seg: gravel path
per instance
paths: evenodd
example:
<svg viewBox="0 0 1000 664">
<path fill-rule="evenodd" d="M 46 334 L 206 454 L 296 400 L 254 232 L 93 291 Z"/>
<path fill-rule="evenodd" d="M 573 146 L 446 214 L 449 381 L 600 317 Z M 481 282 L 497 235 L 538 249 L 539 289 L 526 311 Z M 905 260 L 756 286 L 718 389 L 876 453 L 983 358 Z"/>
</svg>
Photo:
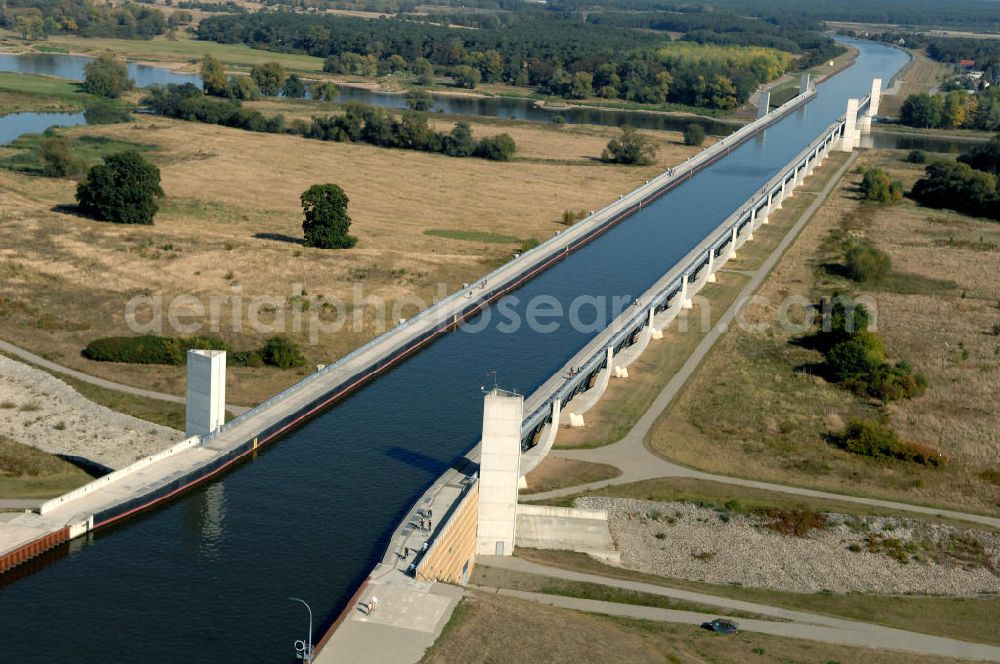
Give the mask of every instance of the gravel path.
<svg viewBox="0 0 1000 664">
<path fill-rule="evenodd" d="M 0 355 L 0 433 L 20 443 L 31 445 L 47 452 L 80 456 L 112 468 L 120 468 L 139 458 L 152 454 L 184 438 L 182 432 L 116 412 L 87 400 L 68 385 L 47 373 Z"/>
<path fill-rule="evenodd" d="M 611 534 L 621 552 L 623 567 L 660 575 L 721 584 L 731 583 L 796 592 L 859 592 L 970 595 L 1000 592 L 1000 575 L 996 571 L 1000 557 L 1000 533 L 961 529 L 909 519 L 826 514 L 826 527 L 811 530 L 803 537 L 781 534 L 768 527 L 772 518 L 731 513 L 687 503 L 589 497 L 575 500 L 576 507 L 608 510 Z"/>
</svg>

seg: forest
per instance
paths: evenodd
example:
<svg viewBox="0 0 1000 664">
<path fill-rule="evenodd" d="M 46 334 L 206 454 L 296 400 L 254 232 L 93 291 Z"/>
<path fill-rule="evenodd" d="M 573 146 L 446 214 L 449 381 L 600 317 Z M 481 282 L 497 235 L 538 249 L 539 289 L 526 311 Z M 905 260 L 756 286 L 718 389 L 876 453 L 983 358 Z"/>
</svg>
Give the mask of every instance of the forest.
<svg viewBox="0 0 1000 664">
<path fill-rule="evenodd" d="M 21 32 L 24 38 L 40 39 L 49 34 L 60 32 L 77 34 L 87 37 L 111 37 L 131 39 L 148 39 L 164 32 L 168 27 L 168 19 L 160 9 L 136 4 L 126 3 L 119 6 L 108 4 L 98 4 L 89 0 L 5 0 L 0 16 L 0 23 L 3 27 Z"/>
<path fill-rule="evenodd" d="M 622 28 L 610 27 L 536 13 L 505 21 L 503 26 L 460 31 L 431 24 L 392 19 L 371 20 L 349 17 L 277 13 L 208 17 L 198 27 L 198 38 L 225 43 L 244 43 L 253 47 L 288 52 L 301 52 L 328 58 L 327 71 L 366 75 L 406 69 L 416 72 L 429 65 L 438 73 L 454 77 L 458 86 L 472 88 L 480 82 L 532 86 L 544 93 L 569 98 L 601 97 L 646 103 L 675 103 L 712 109 L 730 109 L 745 101 L 757 86 L 781 74 L 792 62 L 788 55 L 773 49 L 671 43 L 668 36 Z"/>
</svg>

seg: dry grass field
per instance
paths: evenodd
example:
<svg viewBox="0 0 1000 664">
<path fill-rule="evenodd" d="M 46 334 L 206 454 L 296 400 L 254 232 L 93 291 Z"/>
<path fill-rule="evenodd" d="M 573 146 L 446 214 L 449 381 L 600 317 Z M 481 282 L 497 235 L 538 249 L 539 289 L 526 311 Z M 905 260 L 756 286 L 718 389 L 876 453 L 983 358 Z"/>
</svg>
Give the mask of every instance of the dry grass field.
<svg viewBox="0 0 1000 664">
<path fill-rule="evenodd" d="M 651 405 L 664 386 L 681 368 L 694 350 L 736 298 L 749 279 L 745 272 L 756 270 L 770 254 L 802 213 L 814 200 L 813 192 L 821 190 L 846 160 L 847 154 L 834 152 L 808 181 L 802 191 L 784 203 L 782 210 L 772 213 L 769 225 L 761 227 L 755 234 L 755 241 L 743 245 L 736 259 L 731 260 L 719 273 L 717 284 L 708 284 L 694 297 L 694 309 L 682 311 L 675 322 L 663 331 L 663 340 L 652 341 L 646 350 L 629 368 L 629 378 L 625 380 L 612 379 L 603 398 L 585 415 L 586 426 L 581 428 L 562 427 L 555 443 L 556 448 L 585 448 L 606 445 L 619 441 Z"/>
<path fill-rule="evenodd" d="M 1000 506 L 997 460 L 1000 456 L 1000 412 L 996 407 L 1000 382 L 1000 339 L 997 335 L 1000 309 L 1000 225 L 946 211 L 926 210 L 907 200 L 890 208 L 861 203 L 855 190 L 860 177 L 849 173 L 785 255 L 759 292 L 769 303 L 749 305 L 744 317 L 750 324 L 765 323 L 765 331 L 735 330 L 723 337 L 651 433 L 649 444 L 658 452 L 681 463 L 709 471 L 849 493 L 868 495 L 995 514 Z M 884 406 L 858 397 L 807 371 L 821 355 L 793 343 L 800 335 L 776 325 L 778 306 L 789 295 L 814 300 L 837 289 L 870 295 L 876 301 L 878 326 L 891 358 L 909 361 L 930 383 L 925 396 Z M 930 469 L 914 464 L 884 463 L 846 453 L 826 442 L 852 416 L 886 417 L 902 438 L 939 449 L 950 461 L 944 469 Z M 861 288 L 825 269 L 841 260 L 845 238 L 868 238 L 891 256 L 894 273 L 875 287 Z M 864 152 L 858 163 L 880 165 L 909 187 L 921 174 L 920 167 L 901 162 L 900 152 Z"/>
<path fill-rule="evenodd" d="M 567 459 L 549 455 L 533 470 L 525 476 L 527 483 L 527 488 L 519 491 L 520 495 L 528 495 L 532 493 L 539 493 L 571 486 L 575 486 L 617 477 L 622 473 L 618 468 L 610 465 Z"/>
<path fill-rule="evenodd" d="M 581 664 L 623 662 L 638 664 L 672 662 L 676 663 L 774 661 L 793 663 L 842 661 L 887 664 L 938 662 L 942 659 L 837 646 L 807 641 L 743 632 L 729 636 L 719 636 L 697 626 L 636 620 L 572 611 L 520 599 L 476 591 L 468 594 L 459 604 L 441 636 L 421 660 L 421 664 L 466 663 L 512 664 L 526 662 L 577 662 Z"/>
<path fill-rule="evenodd" d="M 275 328 L 308 343 L 308 324 L 296 331 L 292 311 L 348 322 L 341 331 L 321 335 L 320 343 L 304 349 L 310 362 L 329 362 L 380 332 L 373 304 L 353 303 L 355 288 L 388 302 L 388 320 L 414 315 L 413 305 L 392 312 L 393 304 L 414 295 L 428 302 L 508 260 L 523 240 L 547 238 L 564 226 L 557 222 L 564 209 L 596 209 L 696 150 L 680 144 L 677 134 L 660 134 L 660 164 L 641 168 L 604 165 L 594 159 L 615 129 L 537 127 L 521 123 L 472 125 L 476 136 L 510 131 L 527 160 L 502 163 L 258 133 L 143 116 L 131 124 L 72 128 L 70 135 L 101 135 L 155 147 L 144 155 L 160 167 L 166 196 L 154 226 L 140 227 L 100 223 L 72 214 L 75 182 L 0 171 L 0 257 L 0 337 L 61 363 L 118 381 L 182 394 L 183 368 L 100 364 L 84 360 L 78 353 L 92 338 L 129 333 L 124 320 L 126 302 L 138 295 L 162 297 L 165 333 L 170 333 L 166 306 L 180 295 L 195 295 L 208 309 L 212 297 L 222 297 L 219 334 L 237 348 L 254 348 Z M 346 252 L 302 248 L 300 193 L 317 182 L 336 182 L 348 193 L 357 247 Z M 285 371 L 244 368 L 230 370 L 229 400 L 253 404 L 298 379 L 309 369 Z M 251 331 L 246 306 L 255 295 L 271 297 L 261 309 L 262 332 Z M 183 322 L 206 322 L 192 302 L 179 302 Z M 242 298 L 239 333 L 230 322 L 237 295 Z M 348 304 L 338 311 L 334 297 Z"/>
<path fill-rule="evenodd" d="M 902 104 L 908 95 L 923 92 L 929 92 L 934 89 L 951 73 L 951 67 L 933 60 L 920 51 L 911 51 L 913 58 L 900 73 L 895 93 L 883 95 L 880 104 L 879 115 L 893 117 L 898 116 Z"/>
</svg>

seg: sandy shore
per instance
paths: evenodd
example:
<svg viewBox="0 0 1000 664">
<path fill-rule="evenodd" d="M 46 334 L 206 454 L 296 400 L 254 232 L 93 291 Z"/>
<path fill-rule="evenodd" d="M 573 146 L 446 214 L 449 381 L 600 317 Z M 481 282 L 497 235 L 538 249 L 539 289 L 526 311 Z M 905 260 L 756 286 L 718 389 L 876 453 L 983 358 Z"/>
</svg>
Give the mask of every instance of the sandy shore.
<svg viewBox="0 0 1000 664">
<path fill-rule="evenodd" d="M 120 468 L 139 458 L 152 454 L 184 438 L 181 432 L 114 411 L 87 400 L 68 385 L 49 374 L 25 364 L 0 356 L 0 433 L 18 442 L 36 447 L 46 452 L 80 456 L 112 468 Z"/>
<path fill-rule="evenodd" d="M 768 519 L 754 515 L 732 514 L 693 504 L 590 497 L 576 500 L 577 507 L 609 510 L 610 531 L 622 555 L 622 566 L 649 573 L 719 584 L 734 584 L 796 592 L 857 592 L 974 595 L 1000 592 L 1000 576 L 996 572 L 1000 547 L 1000 533 L 962 529 L 910 519 L 847 516 L 827 513 L 825 526 L 802 537 L 780 534 L 767 527 Z M 905 564 L 890 554 L 906 558 Z"/>
</svg>

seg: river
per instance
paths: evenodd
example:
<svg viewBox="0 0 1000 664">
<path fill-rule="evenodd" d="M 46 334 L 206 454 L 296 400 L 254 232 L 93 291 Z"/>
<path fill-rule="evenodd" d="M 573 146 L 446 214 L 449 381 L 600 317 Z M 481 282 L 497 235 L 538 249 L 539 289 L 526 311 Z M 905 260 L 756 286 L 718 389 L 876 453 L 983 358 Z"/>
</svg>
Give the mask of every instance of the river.
<svg viewBox="0 0 1000 664">
<path fill-rule="evenodd" d="M 460 331 L 448 335 L 217 480 L 155 510 L 76 543 L 7 578 L 9 584 L 0 591 L 4 635 L 0 653 L 4 662 L 175 662 L 180 661 L 291 662 L 293 640 L 301 635 L 302 607 L 287 600 L 290 595 L 304 598 L 313 606 L 319 627 L 329 624 L 382 553 L 390 533 L 415 499 L 444 469 L 477 442 L 481 426 L 482 392 L 490 371 L 498 371 L 500 385 L 529 395 L 594 336 L 563 325 L 546 335 L 522 326 L 511 333 L 491 324 L 478 333 Z M 578 296 L 639 295 L 845 110 L 846 97 L 866 95 L 874 76 L 886 81 L 907 62 L 906 54 L 879 44 L 860 42 L 858 63 L 822 84 L 814 100 L 518 290 L 506 304 L 523 317 L 527 300 L 543 294 L 565 305 Z"/>
</svg>

